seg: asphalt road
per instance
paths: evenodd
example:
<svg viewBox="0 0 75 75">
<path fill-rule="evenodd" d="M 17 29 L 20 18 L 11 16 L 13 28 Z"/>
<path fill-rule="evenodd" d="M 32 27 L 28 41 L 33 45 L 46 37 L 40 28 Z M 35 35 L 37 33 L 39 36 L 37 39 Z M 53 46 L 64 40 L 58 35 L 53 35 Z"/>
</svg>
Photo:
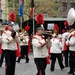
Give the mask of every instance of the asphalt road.
<svg viewBox="0 0 75 75">
<path fill-rule="evenodd" d="M 21 62 L 19 63 L 16 62 L 16 66 L 15 75 L 36 75 L 37 72 L 36 67 L 34 63 L 32 51 L 29 55 L 29 60 L 30 58 L 29 63 L 25 63 L 25 59 L 21 59 Z M 65 68 L 66 69 L 61 70 L 58 64 L 58 61 L 56 61 L 55 68 L 54 72 L 51 72 L 50 69 L 50 65 L 47 65 L 46 70 L 46 75 L 68 75 L 67 72 L 69 71 L 69 67 Z M 0 75 L 5 75 L 5 63 L 4 61 L 2 67 L 0 67 Z M 64 62 L 64 61 L 63 60 L 63 62 Z"/>
</svg>

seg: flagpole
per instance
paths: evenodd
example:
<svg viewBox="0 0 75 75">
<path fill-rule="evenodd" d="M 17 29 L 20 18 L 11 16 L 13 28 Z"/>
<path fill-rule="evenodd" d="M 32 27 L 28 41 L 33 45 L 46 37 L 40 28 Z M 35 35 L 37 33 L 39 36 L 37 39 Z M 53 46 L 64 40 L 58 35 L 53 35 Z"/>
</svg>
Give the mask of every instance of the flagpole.
<svg viewBox="0 0 75 75">
<path fill-rule="evenodd" d="M 19 6 L 20 18 L 20 28 L 22 28 L 22 22 L 23 10 L 23 4 L 22 0 L 19 0 L 20 8 Z"/>
<path fill-rule="evenodd" d="M 20 17 L 20 28 L 22 28 L 22 17 Z"/>
<path fill-rule="evenodd" d="M 35 28 L 34 17 L 34 7 L 33 9 L 33 34 L 35 34 Z"/>
</svg>

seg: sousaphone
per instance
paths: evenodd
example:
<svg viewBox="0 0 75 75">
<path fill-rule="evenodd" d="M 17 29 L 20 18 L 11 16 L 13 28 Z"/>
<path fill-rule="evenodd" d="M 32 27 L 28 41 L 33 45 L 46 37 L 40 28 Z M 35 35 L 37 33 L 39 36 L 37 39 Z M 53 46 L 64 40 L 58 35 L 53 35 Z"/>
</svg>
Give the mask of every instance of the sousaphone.
<svg viewBox="0 0 75 75">
<path fill-rule="evenodd" d="M 68 11 L 67 20 L 70 27 L 74 22 L 75 20 L 75 12 L 74 8 L 72 8 Z"/>
</svg>

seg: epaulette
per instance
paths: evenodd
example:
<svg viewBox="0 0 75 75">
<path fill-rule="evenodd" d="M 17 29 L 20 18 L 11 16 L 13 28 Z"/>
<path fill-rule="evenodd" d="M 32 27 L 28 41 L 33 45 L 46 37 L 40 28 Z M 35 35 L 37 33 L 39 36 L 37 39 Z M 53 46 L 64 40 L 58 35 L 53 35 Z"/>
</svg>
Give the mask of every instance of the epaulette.
<svg viewBox="0 0 75 75">
<path fill-rule="evenodd" d="M 75 36 L 75 32 L 71 35 L 74 36 Z"/>
</svg>

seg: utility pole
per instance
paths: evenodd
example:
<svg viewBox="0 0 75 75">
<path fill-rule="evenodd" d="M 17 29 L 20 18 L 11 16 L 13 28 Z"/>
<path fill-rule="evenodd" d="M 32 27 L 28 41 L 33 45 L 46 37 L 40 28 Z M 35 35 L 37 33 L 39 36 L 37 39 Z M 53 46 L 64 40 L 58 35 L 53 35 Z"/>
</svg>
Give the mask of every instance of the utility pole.
<svg viewBox="0 0 75 75">
<path fill-rule="evenodd" d="M 13 1 L 13 12 L 14 10 L 14 0 Z"/>
</svg>

